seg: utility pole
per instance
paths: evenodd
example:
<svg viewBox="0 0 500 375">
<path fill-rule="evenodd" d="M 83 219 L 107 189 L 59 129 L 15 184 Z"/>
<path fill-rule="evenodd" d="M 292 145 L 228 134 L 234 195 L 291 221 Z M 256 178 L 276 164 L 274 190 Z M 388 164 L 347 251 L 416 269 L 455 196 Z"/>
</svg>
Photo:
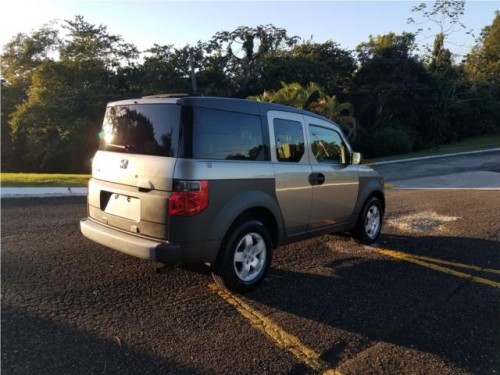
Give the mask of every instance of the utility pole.
<svg viewBox="0 0 500 375">
<path fill-rule="evenodd" d="M 195 94 L 197 93 L 197 85 L 195 72 L 194 61 L 194 50 L 191 46 L 189 56 L 190 73 L 191 75 L 192 90 L 192 93 Z"/>
</svg>

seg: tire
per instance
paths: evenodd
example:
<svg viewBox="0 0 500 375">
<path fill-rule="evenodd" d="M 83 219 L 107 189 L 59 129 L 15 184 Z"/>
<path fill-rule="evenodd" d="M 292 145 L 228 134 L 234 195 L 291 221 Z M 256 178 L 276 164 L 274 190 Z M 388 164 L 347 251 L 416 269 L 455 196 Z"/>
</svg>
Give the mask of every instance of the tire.
<svg viewBox="0 0 500 375">
<path fill-rule="evenodd" d="M 368 245 L 376 241 L 380 235 L 384 211 L 383 210 L 382 205 L 379 199 L 375 197 L 370 197 L 365 203 L 353 232 L 354 236 L 359 242 Z"/>
<path fill-rule="evenodd" d="M 271 237 L 268 231 L 260 221 L 256 220 L 248 220 L 234 226 L 227 235 L 227 239 L 223 244 L 219 255 L 212 269 L 212 274 L 214 279 L 219 286 L 233 292 L 240 293 L 246 293 L 255 289 L 263 280 L 270 266 L 272 258 L 272 242 Z"/>
</svg>

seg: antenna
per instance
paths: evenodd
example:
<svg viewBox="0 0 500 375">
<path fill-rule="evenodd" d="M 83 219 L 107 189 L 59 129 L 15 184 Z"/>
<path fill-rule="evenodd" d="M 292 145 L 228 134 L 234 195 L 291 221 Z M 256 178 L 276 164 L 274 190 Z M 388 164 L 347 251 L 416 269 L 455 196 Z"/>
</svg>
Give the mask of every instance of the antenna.
<svg viewBox="0 0 500 375">
<path fill-rule="evenodd" d="M 190 50 L 189 55 L 190 75 L 191 74 L 192 93 L 195 94 L 197 93 L 197 85 L 195 72 L 194 63 L 194 50 L 191 46 Z"/>
</svg>

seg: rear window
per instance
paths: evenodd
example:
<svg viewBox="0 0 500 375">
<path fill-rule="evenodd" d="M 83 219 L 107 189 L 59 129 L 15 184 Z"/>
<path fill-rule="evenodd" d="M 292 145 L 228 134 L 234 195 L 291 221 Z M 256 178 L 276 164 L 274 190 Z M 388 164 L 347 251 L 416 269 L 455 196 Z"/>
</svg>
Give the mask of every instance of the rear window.
<svg viewBox="0 0 500 375">
<path fill-rule="evenodd" d="M 187 108 L 184 114 L 185 132 L 183 136 L 184 149 L 183 156 L 187 158 L 225 160 L 266 160 L 266 151 L 263 145 L 263 135 L 261 122 L 259 116 L 255 115 L 203 108 L 199 107 Z"/>
<path fill-rule="evenodd" d="M 177 153 L 176 147 L 177 145 L 180 120 L 180 106 L 173 104 L 142 104 L 138 105 L 119 105 L 107 108 L 103 124 L 103 128 L 99 135 L 100 140 L 99 149 L 101 150 L 136 154 L 140 154 L 175 157 Z"/>
</svg>

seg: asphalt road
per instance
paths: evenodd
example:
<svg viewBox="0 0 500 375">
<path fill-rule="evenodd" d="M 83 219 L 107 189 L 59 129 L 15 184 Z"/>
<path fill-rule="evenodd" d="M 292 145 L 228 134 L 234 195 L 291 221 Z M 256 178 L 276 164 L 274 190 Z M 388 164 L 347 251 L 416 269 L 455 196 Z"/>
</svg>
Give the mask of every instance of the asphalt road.
<svg viewBox="0 0 500 375">
<path fill-rule="evenodd" d="M 402 162 L 391 164 L 376 165 L 374 168 L 384 175 L 387 180 L 392 182 L 396 181 L 422 177 L 428 177 L 445 175 L 457 173 L 479 171 L 500 172 L 500 151 L 491 151 L 482 153 L 443 157 L 433 159 Z"/>
<path fill-rule="evenodd" d="M 2 283 L 1 374 L 297 374 L 322 372 L 326 368 L 345 374 L 494 374 L 500 372 L 499 297 L 500 271 L 500 195 L 494 191 L 387 191 L 388 210 L 382 236 L 376 247 L 363 247 L 347 236 L 324 236 L 281 248 L 275 251 L 271 273 L 258 291 L 240 298 L 247 313 L 210 288 L 212 281 L 206 266 L 170 269 L 110 250 L 88 241 L 79 233 L 78 220 L 86 215 L 85 198 L 2 199 Z M 294 347 L 311 356 L 305 359 L 292 350 L 289 343 L 279 344 L 288 334 L 298 339 Z"/>
<path fill-rule="evenodd" d="M 490 151 L 482 153 L 435 158 L 426 160 L 407 161 L 390 164 L 375 165 L 374 168 L 382 174 L 387 182 L 398 188 L 491 188 L 500 189 L 500 151 Z"/>
</svg>

